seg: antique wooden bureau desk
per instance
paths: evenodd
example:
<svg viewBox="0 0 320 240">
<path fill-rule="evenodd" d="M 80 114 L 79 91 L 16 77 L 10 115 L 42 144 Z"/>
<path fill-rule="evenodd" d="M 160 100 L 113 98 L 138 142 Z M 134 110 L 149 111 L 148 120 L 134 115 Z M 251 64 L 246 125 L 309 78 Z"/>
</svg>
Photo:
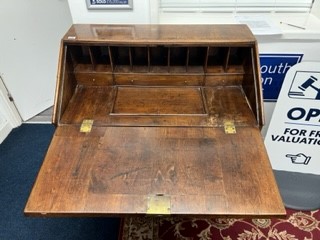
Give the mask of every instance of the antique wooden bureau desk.
<svg viewBox="0 0 320 240">
<path fill-rule="evenodd" d="M 243 25 L 73 25 L 63 38 L 61 45 L 53 121 L 57 127 L 25 208 L 25 214 L 33 216 L 106 216 L 145 215 L 189 215 L 265 217 L 283 216 L 285 212 L 260 132 L 263 122 L 263 112 L 257 43 L 249 29 Z"/>
</svg>

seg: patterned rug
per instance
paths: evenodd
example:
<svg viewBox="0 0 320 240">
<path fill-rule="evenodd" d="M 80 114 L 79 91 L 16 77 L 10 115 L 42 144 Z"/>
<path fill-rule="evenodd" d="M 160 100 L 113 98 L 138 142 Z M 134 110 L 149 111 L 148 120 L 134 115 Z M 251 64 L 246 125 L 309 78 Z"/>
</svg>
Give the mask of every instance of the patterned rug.
<svg viewBox="0 0 320 240">
<path fill-rule="evenodd" d="M 298 211 L 287 209 L 287 217 L 284 219 L 249 219 L 215 218 L 197 218 L 193 219 L 176 217 L 172 218 L 168 217 L 161 218 L 143 217 L 128 217 L 123 219 L 122 222 L 119 240 L 171 240 L 175 239 L 184 240 L 320 240 L 320 211 Z"/>
</svg>

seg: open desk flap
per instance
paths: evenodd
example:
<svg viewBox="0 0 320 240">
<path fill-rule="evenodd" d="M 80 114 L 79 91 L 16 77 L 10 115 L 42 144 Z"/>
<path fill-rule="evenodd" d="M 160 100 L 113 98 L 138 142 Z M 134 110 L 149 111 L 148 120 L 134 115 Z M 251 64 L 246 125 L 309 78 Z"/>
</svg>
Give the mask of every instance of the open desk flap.
<svg viewBox="0 0 320 240">
<path fill-rule="evenodd" d="M 284 215 L 285 211 L 282 204 L 259 130 L 253 127 L 237 127 L 236 134 L 227 134 L 223 128 L 151 127 L 93 127 L 89 133 L 81 133 L 78 126 L 59 126 L 56 131 L 34 186 L 25 210 L 26 215 L 71 216 L 88 216 L 137 214 L 178 215 L 274 216 Z"/>
</svg>

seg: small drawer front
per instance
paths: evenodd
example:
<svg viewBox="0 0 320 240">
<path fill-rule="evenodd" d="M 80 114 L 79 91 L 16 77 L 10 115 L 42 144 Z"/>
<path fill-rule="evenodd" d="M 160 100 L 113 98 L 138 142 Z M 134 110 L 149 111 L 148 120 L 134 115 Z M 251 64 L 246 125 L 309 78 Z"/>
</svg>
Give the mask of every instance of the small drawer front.
<svg viewBox="0 0 320 240">
<path fill-rule="evenodd" d="M 75 73 L 75 77 L 79 85 L 98 86 L 108 86 L 113 84 L 113 78 L 111 73 L 103 73 L 85 72 L 81 72 L 79 73 Z"/>
<path fill-rule="evenodd" d="M 135 85 L 158 86 L 197 86 L 202 85 L 204 78 L 204 76 L 200 75 L 183 75 L 155 74 L 142 75 L 138 74 L 115 74 L 115 83 L 118 85 Z"/>
<path fill-rule="evenodd" d="M 243 74 L 238 74 L 234 73 L 236 74 L 230 74 L 212 75 L 207 75 L 205 78 L 205 85 L 208 86 L 229 86 L 227 85 L 234 86 L 241 85 L 241 84 L 243 80 Z"/>
</svg>

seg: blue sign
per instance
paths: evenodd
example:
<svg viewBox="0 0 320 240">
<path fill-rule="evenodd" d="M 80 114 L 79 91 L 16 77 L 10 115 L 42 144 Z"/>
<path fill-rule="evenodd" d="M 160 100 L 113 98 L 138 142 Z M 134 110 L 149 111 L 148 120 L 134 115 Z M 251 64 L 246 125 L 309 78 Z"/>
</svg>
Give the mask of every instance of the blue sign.
<svg viewBox="0 0 320 240">
<path fill-rule="evenodd" d="M 294 65 L 302 61 L 303 54 L 260 54 L 260 68 L 261 72 L 262 80 L 263 93 L 264 101 L 277 101 L 283 81 L 288 70 Z"/>
</svg>

